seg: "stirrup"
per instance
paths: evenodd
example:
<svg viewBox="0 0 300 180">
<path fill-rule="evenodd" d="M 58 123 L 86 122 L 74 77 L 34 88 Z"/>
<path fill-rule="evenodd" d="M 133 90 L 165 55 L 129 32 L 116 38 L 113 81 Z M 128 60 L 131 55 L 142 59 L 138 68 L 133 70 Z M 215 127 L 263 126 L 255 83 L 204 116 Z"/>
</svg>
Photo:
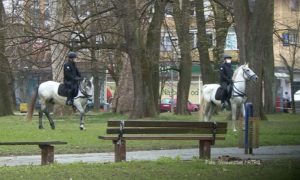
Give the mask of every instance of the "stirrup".
<svg viewBox="0 0 300 180">
<path fill-rule="evenodd" d="M 67 100 L 66 103 L 66 105 L 70 106 L 73 105 L 72 101 L 71 100 Z"/>
</svg>

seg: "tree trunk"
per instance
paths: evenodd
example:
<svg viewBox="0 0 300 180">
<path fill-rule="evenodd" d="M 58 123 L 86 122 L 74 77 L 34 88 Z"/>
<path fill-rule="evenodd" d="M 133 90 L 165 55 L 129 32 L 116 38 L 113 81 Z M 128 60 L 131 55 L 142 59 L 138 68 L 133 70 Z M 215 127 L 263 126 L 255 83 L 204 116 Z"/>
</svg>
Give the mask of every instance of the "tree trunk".
<svg viewBox="0 0 300 180">
<path fill-rule="evenodd" d="M 266 83 L 270 86 L 265 86 L 264 89 L 268 90 L 273 87 L 273 81 L 269 79 L 263 79 L 265 78 L 264 74 L 269 75 L 273 78 L 274 72 L 271 76 L 272 70 L 274 67 L 270 61 L 274 62 L 273 55 L 273 43 L 272 32 L 270 36 L 270 28 L 273 28 L 273 0 L 256 0 L 253 10 L 249 8 L 248 0 L 234 0 L 234 12 L 235 16 L 236 28 L 238 40 L 240 53 L 240 59 L 245 62 L 249 62 L 250 66 L 259 77 L 259 81 L 255 84 L 251 83 L 247 86 L 247 91 L 248 101 L 253 102 L 254 112 L 254 116 L 264 119 L 265 118 L 264 109 L 262 101 L 263 81 L 264 80 L 269 82 Z M 271 72 L 265 72 L 269 70 L 264 69 L 263 64 L 268 64 Z M 273 97 L 273 92 L 268 91 L 269 97 Z"/>
<path fill-rule="evenodd" d="M 130 118 L 134 119 L 137 118 L 149 117 L 153 117 L 157 115 L 156 106 L 154 103 L 153 82 L 152 79 L 152 69 L 151 64 L 145 55 L 145 45 L 143 41 L 143 37 L 141 33 L 142 28 L 138 17 L 136 1 L 126 0 L 125 3 L 122 3 L 122 7 L 124 14 L 124 29 L 125 35 L 124 37 L 126 42 L 128 55 L 130 60 L 132 71 L 134 87 L 134 99 L 133 110 L 131 113 Z"/>
<path fill-rule="evenodd" d="M 190 16 L 190 2 L 188 1 L 182 1 L 181 8 L 179 5 L 179 1 L 175 1 L 173 7 L 174 18 L 176 27 L 176 32 L 177 32 L 180 50 L 180 56 L 181 54 L 179 69 L 179 80 L 177 88 L 177 105 L 176 109 L 175 114 L 189 114 L 189 111 L 187 109 L 187 104 L 189 93 L 191 78 L 191 70 L 192 66 L 190 38 L 191 38 L 189 34 Z"/>
<path fill-rule="evenodd" d="M 118 83 L 114 96 L 112 104 L 112 108 L 113 112 L 124 114 L 122 113 L 131 113 L 133 109 L 134 99 L 134 93 L 133 82 L 131 66 L 129 61 L 128 58 L 124 58 L 123 61 L 123 67 L 120 73 L 120 77 Z"/>
<path fill-rule="evenodd" d="M 154 104 L 157 107 L 160 101 L 159 92 L 159 86 L 160 88 L 159 81 L 159 66 L 160 52 L 161 32 L 161 26 L 164 19 L 164 11 L 166 4 L 167 0 L 162 0 L 164 1 L 155 1 L 155 3 L 154 7 L 155 11 L 151 20 L 147 36 L 147 46 L 146 50 L 147 54 L 147 59 L 149 60 L 150 66 L 152 73 L 152 79 L 153 83 L 152 86 L 153 88 Z"/>
<path fill-rule="evenodd" d="M 14 89 L 10 89 L 8 83 L 11 80 L 8 80 L 9 75 L 11 74 L 10 69 L 9 63 L 7 58 L 5 55 L 5 36 L 6 38 L 5 23 L 4 21 L 5 17 L 5 13 L 3 4 L 2 0 L 0 2 L 0 82 L 1 86 L 0 91 L 0 116 L 9 115 L 13 113 L 12 109 L 11 98 L 12 97 L 9 92 L 9 91 Z"/>
<path fill-rule="evenodd" d="M 63 78 L 63 65 L 66 58 L 66 55 L 69 50 L 70 49 L 66 48 L 63 44 L 54 44 L 50 46 L 51 50 L 52 72 L 52 76 L 54 81 L 58 81 L 62 82 Z M 65 1 L 55 1 L 53 10 L 51 14 L 51 19 L 57 20 L 52 22 L 52 29 L 58 29 L 63 28 L 69 24 L 70 22 L 71 17 L 70 13 L 70 9 L 67 2 Z M 59 42 L 63 41 L 64 42 L 68 41 L 70 36 L 70 33 L 66 31 L 67 32 L 61 33 L 57 33 L 55 30 L 54 33 L 55 34 L 53 38 Z"/>
<path fill-rule="evenodd" d="M 209 53 L 208 48 L 209 50 L 209 44 L 207 39 L 206 30 L 206 23 L 204 13 L 204 4 L 203 0 L 197 0 L 199 1 L 195 1 L 196 9 L 196 14 L 197 30 L 198 28 L 197 35 L 197 47 L 199 54 L 200 61 L 201 75 L 203 84 L 215 83 L 214 82 L 214 73 L 212 64 L 210 60 Z"/>
<path fill-rule="evenodd" d="M 226 39 L 229 27 L 232 25 L 232 21 L 230 20 L 229 19 L 230 15 L 227 9 L 226 9 L 220 5 L 220 4 L 213 1 L 211 1 L 214 14 L 214 22 L 216 33 L 216 45 L 213 49 L 213 53 L 214 63 L 215 65 L 220 64 L 220 60 L 221 61 L 223 62 L 223 58 L 226 41 Z M 216 78 L 217 74 L 217 72 L 215 75 Z"/>
<path fill-rule="evenodd" d="M 261 38 L 262 48 L 264 48 L 259 50 L 262 52 L 260 52 L 263 63 L 263 83 L 264 89 L 263 87 L 264 97 L 264 112 L 268 114 L 270 113 L 274 113 L 275 111 L 275 87 L 274 64 L 274 54 L 273 47 L 274 13 L 274 0 L 268 0 L 270 1 L 265 1 L 261 4 L 263 7 L 262 11 L 257 16 L 260 20 L 260 24 L 256 27 L 264 27 L 262 31 L 259 33 L 263 33 Z"/>
</svg>

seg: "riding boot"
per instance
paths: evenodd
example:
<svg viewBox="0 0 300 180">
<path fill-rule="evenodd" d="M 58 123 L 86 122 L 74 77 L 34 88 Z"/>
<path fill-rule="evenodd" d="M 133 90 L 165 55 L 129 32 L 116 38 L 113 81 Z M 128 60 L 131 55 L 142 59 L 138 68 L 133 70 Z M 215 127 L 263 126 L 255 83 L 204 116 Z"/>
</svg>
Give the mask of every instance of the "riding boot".
<svg viewBox="0 0 300 180">
<path fill-rule="evenodd" d="M 223 93 L 223 95 L 221 99 L 221 110 L 224 110 L 226 107 L 226 101 L 227 97 L 226 99 L 226 93 Z"/>
<path fill-rule="evenodd" d="M 66 105 L 70 105 L 69 106 L 73 105 L 73 102 L 72 97 L 68 96 L 66 101 Z"/>
<path fill-rule="evenodd" d="M 226 108 L 228 111 L 231 110 L 231 103 L 229 99 L 227 101 L 227 107 Z"/>
</svg>

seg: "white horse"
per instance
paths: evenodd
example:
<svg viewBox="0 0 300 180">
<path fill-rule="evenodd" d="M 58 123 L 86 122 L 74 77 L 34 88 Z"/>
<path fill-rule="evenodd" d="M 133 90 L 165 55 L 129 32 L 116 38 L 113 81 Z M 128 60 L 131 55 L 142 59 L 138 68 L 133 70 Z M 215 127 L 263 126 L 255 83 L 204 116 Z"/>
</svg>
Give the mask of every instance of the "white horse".
<svg viewBox="0 0 300 180">
<path fill-rule="evenodd" d="M 232 94 L 230 99 L 232 112 L 232 123 L 233 131 L 235 132 L 237 131 L 236 127 L 237 111 L 238 108 L 241 108 L 241 112 L 242 112 L 244 116 L 244 104 L 247 98 L 246 97 L 246 92 L 245 94 L 246 86 L 246 81 L 256 81 L 258 78 L 256 74 L 248 67 L 248 64 L 244 64 L 239 67 L 235 70 L 232 78 L 233 82 Z M 201 105 L 202 109 L 202 113 L 204 113 L 204 121 L 210 121 L 211 117 L 215 110 L 216 106 L 221 106 L 221 102 L 220 100 L 216 100 L 215 97 L 217 91 L 220 86 L 219 84 L 207 84 L 203 86 L 202 92 Z"/>
<path fill-rule="evenodd" d="M 39 129 L 43 129 L 43 125 L 42 120 L 43 114 L 45 114 L 50 123 L 52 129 L 55 129 L 55 124 L 49 113 L 50 109 L 52 108 L 54 104 L 65 105 L 63 106 L 67 105 L 65 104 L 67 97 L 59 95 L 58 92 L 60 84 L 60 83 L 53 81 L 48 81 L 40 84 L 37 90 L 33 96 L 29 107 L 27 116 L 28 120 L 31 120 L 32 118 L 34 107 L 37 97 L 38 95 L 39 97 L 39 102 L 41 106 L 41 107 L 39 111 Z M 79 88 L 77 96 L 74 98 L 74 102 L 73 104 L 80 113 L 80 130 L 84 130 L 84 118 L 85 110 L 88 100 L 94 96 L 93 76 L 90 80 L 83 78 L 83 79 L 79 84 Z"/>
</svg>

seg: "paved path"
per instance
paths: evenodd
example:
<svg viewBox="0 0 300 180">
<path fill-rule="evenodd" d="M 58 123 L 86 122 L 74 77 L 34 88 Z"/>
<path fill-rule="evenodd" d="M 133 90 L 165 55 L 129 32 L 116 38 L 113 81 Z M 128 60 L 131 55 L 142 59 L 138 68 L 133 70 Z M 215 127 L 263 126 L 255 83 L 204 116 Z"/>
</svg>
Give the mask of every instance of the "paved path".
<svg viewBox="0 0 300 180">
<path fill-rule="evenodd" d="M 236 148 L 212 148 L 212 158 L 214 159 L 224 155 L 228 155 L 232 157 L 238 157 L 244 159 L 249 159 L 247 158 L 265 160 L 278 159 L 295 158 L 300 159 L 300 144 L 295 146 L 264 146 L 254 150 L 254 155 L 244 155 L 244 149 Z M 162 157 L 170 157 L 172 158 L 179 157 L 184 160 L 188 160 L 198 156 L 198 149 L 178 149 L 174 150 L 161 150 L 141 151 L 127 152 L 127 161 L 134 160 L 154 160 L 158 159 Z M 114 162 L 114 153 L 89 153 L 85 154 L 65 154 L 55 155 L 55 161 L 58 163 L 73 163 L 77 162 L 94 163 Z M 34 156 L 18 156 L 0 157 L 0 166 L 5 166 L 28 165 L 40 165 L 41 162 L 40 155 L 36 155 Z"/>
</svg>

